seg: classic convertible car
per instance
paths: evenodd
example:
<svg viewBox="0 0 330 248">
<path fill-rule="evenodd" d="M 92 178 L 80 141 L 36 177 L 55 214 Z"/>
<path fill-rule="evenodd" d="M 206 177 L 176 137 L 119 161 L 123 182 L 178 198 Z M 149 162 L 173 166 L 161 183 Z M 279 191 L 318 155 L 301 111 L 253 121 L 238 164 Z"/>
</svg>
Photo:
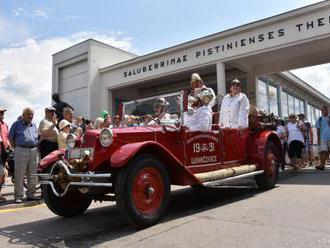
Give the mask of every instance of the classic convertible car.
<svg viewBox="0 0 330 248">
<path fill-rule="evenodd" d="M 157 223 L 166 211 L 170 200 L 170 185 L 190 185 L 194 187 L 211 187 L 248 177 L 254 177 L 259 188 L 264 190 L 273 188 L 276 183 L 279 164 L 283 158 L 280 140 L 274 132 L 264 129 L 253 130 L 221 129 L 216 123 L 209 132 L 191 132 L 185 126 L 185 112 L 187 108 L 187 97 L 182 91 L 170 94 L 127 102 L 122 105 L 121 115 L 123 119 L 125 115 L 145 116 L 153 114 L 153 104 L 156 98 L 163 97 L 168 104 L 167 109 L 172 118 L 166 121 L 158 120 L 152 125 L 138 126 L 87 131 L 81 138 L 77 138 L 73 135 L 69 135 L 67 139 L 67 149 L 55 151 L 43 159 L 38 166 L 38 178 L 42 186 L 42 194 L 49 209 L 59 216 L 67 217 L 82 214 L 90 205 L 93 200 L 104 201 L 108 200 L 115 201 L 123 216 L 136 227 L 141 228 Z"/>
</svg>

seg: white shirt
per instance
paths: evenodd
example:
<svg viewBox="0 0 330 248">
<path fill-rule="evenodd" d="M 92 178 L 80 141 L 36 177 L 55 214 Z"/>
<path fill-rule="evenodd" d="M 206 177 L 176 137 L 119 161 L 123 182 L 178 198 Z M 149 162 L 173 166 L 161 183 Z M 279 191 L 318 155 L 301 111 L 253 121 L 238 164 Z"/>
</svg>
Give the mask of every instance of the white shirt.
<svg viewBox="0 0 330 248">
<path fill-rule="evenodd" d="M 232 96 L 229 94 L 226 95 L 223 100 L 221 105 L 220 114 L 220 118 L 219 123 L 220 127 L 231 128 L 237 128 L 239 127 L 246 128 L 248 127 L 248 123 L 249 107 L 250 107 L 248 99 L 246 95 L 242 93 Z"/>
<path fill-rule="evenodd" d="M 199 108 L 198 108 L 194 114 L 192 116 L 187 126 L 189 127 L 189 131 L 211 131 L 212 127 L 212 110 L 210 106 L 203 106 Z"/>
<path fill-rule="evenodd" d="M 293 123 L 289 122 L 287 125 L 288 135 L 288 144 L 293 141 L 295 140 L 302 141 L 300 142 L 304 143 L 304 139 L 303 135 L 301 131 L 297 126 L 297 123 Z"/>
<path fill-rule="evenodd" d="M 163 114 L 165 115 L 159 120 L 162 122 L 166 122 L 172 120 L 171 117 L 172 116 L 168 113 Z M 157 123 L 153 120 L 152 120 L 146 125 L 156 125 Z"/>
</svg>

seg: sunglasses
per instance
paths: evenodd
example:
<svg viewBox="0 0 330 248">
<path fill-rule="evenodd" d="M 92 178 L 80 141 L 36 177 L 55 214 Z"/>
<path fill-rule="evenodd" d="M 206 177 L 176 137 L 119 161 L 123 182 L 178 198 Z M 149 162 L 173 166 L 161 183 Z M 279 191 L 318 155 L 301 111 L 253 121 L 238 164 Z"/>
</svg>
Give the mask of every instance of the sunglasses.
<svg viewBox="0 0 330 248">
<path fill-rule="evenodd" d="M 231 86 L 233 86 L 240 87 L 240 83 L 232 83 Z"/>
</svg>

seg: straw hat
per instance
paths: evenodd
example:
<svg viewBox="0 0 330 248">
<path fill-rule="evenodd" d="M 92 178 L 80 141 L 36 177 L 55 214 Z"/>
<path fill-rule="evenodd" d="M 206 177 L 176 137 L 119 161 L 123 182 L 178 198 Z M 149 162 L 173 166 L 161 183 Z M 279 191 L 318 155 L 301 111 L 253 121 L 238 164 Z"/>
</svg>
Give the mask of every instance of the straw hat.
<svg viewBox="0 0 330 248">
<path fill-rule="evenodd" d="M 59 126 L 60 130 L 61 130 L 67 126 L 71 126 L 71 123 L 68 121 L 64 119 L 60 121 Z"/>
</svg>

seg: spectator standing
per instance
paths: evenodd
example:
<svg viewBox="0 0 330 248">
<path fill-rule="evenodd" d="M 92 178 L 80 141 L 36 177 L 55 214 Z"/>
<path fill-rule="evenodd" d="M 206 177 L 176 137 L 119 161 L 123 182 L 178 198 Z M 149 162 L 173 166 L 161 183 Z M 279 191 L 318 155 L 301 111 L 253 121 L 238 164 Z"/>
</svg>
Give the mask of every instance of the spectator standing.
<svg viewBox="0 0 330 248">
<path fill-rule="evenodd" d="M 60 121 L 59 126 L 59 132 L 57 137 L 58 139 L 58 148 L 61 149 L 66 149 L 67 147 L 66 141 L 67 137 L 70 132 L 71 127 L 71 123 L 68 121 L 64 119 Z"/>
<path fill-rule="evenodd" d="M 51 107 L 47 107 L 46 109 L 45 107 L 45 118 L 40 122 L 38 130 L 40 139 L 39 140 L 39 146 L 38 144 L 41 159 L 48 155 L 50 153 L 58 149 L 57 137 L 58 131 L 56 127 L 57 123 L 55 112 L 55 108 Z"/>
<path fill-rule="evenodd" d="M 15 173 L 14 172 L 15 180 L 15 184 L 14 188 L 15 194 L 15 203 L 21 203 L 23 199 L 23 195 L 24 191 L 23 186 L 23 182 L 24 176 L 27 176 L 27 182 L 28 186 L 26 194 L 28 201 L 39 199 L 35 197 L 36 187 L 36 177 L 32 174 L 36 174 L 36 170 L 38 162 L 38 152 L 37 148 L 38 140 L 38 131 L 35 124 L 32 122 L 34 114 L 34 111 L 30 108 L 24 108 L 22 118 L 13 123 L 10 129 L 9 135 L 11 144 L 15 147 L 14 155 Z"/>
<path fill-rule="evenodd" d="M 299 114 L 298 116 L 300 121 L 304 124 L 305 128 L 305 132 L 302 134 L 304 134 L 305 144 L 303 155 L 303 165 L 306 166 L 311 166 L 312 164 L 312 154 L 311 150 L 312 140 L 312 132 L 311 127 L 312 129 L 310 122 L 306 121 L 306 118 L 304 114 Z"/>
<path fill-rule="evenodd" d="M 53 106 L 56 110 L 56 114 L 59 122 L 63 119 L 63 112 L 64 108 L 71 108 L 72 111 L 74 111 L 74 108 L 67 103 L 63 101 L 60 100 L 60 97 L 58 93 L 54 93 L 52 96 L 52 98 L 55 103 Z"/>
<path fill-rule="evenodd" d="M 0 201 L 4 201 L 7 199 L 6 198 L 2 196 L 1 191 L 2 185 L 4 184 L 5 178 L 5 171 L 4 169 L 7 162 L 6 150 L 11 148 L 11 145 L 9 141 L 9 136 L 8 125 L 5 123 L 4 118 L 4 114 L 6 110 L 5 108 L 0 107 L 0 152 L 1 156 L 0 161 Z"/>
<path fill-rule="evenodd" d="M 68 121 L 71 124 L 70 133 L 74 134 L 78 136 L 82 135 L 83 132 L 81 127 L 80 127 L 74 122 L 73 117 L 74 112 L 73 111 L 70 107 L 67 107 L 63 109 L 63 119 Z"/>
<path fill-rule="evenodd" d="M 317 121 L 315 125 L 317 129 L 318 142 L 319 146 L 320 154 L 320 164 L 315 167 L 317 169 L 324 170 L 326 161 L 327 160 L 329 156 L 330 144 L 330 118 L 328 108 L 327 106 L 323 106 L 322 109 L 322 115 Z"/>
<path fill-rule="evenodd" d="M 304 126 L 302 125 L 298 125 L 297 119 L 295 115 L 290 113 L 289 118 L 289 122 L 287 123 L 286 130 L 288 134 L 288 140 L 289 152 L 290 162 L 294 169 L 294 170 L 298 170 L 301 167 L 302 163 L 302 151 L 304 147 L 304 138 L 303 134 L 304 130 Z"/>
<path fill-rule="evenodd" d="M 277 120 L 276 121 L 276 133 L 279 137 L 281 141 L 282 147 L 284 153 L 283 153 L 285 156 L 286 152 L 286 147 L 284 146 L 287 146 L 287 134 L 284 125 L 284 121 L 280 119 L 279 119 Z M 279 169 L 280 172 L 283 172 L 285 168 L 285 163 L 286 162 L 282 163 Z"/>
</svg>

